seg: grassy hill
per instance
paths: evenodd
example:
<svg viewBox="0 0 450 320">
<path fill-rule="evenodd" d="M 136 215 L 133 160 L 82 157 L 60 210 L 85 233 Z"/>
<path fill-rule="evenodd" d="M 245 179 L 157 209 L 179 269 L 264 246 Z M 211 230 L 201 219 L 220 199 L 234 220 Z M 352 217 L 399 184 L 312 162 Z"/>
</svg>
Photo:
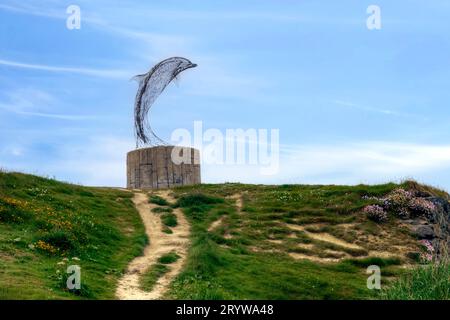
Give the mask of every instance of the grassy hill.
<svg viewBox="0 0 450 320">
<path fill-rule="evenodd" d="M 80 187 L 34 176 L 15 173 L 0 173 L 0 299 L 68 299 L 79 298 L 110 299 L 114 298 L 116 283 L 122 272 L 132 258 L 141 254 L 147 240 L 143 226 L 131 200 L 132 193 L 112 189 Z M 80 291 L 68 292 L 66 288 L 66 269 L 68 265 L 77 265 L 81 266 L 82 286 Z"/>
<path fill-rule="evenodd" d="M 177 203 L 161 203 L 161 214 L 167 211 L 164 207 L 182 207 L 191 225 L 191 243 L 186 266 L 171 285 L 165 298 L 178 299 L 360 299 L 381 297 L 378 291 L 366 289 L 366 267 L 374 264 L 381 267 L 383 286 L 390 284 L 417 263 L 417 256 L 422 250 L 417 240 L 400 220 L 391 216 L 383 223 L 377 223 L 368 219 L 361 209 L 398 188 L 418 188 L 416 183 L 369 186 L 319 186 L 291 185 L 275 186 L 232 184 L 191 186 L 173 189 Z M 118 279 L 129 262 L 141 253 L 147 241 L 142 223 L 131 201 L 132 193 L 115 189 L 82 187 L 33 176 L 15 173 L 0 173 L 0 299 L 113 299 Z M 82 291 L 69 292 L 65 289 L 66 267 L 72 264 L 81 265 Z M 434 193 L 447 197 L 445 193 L 432 189 Z"/>
<path fill-rule="evenodd" d="M 373 264 L 381 266 L 384 285 L 404 271 L 404 267 L 414 263 L 408 256 L 409 252 L 419 251 L 417 240 L 401 227 L 396 219 L 390 219 L 387 223 L 379 224 L 369 220 L 361 212 L 363 207 L 373 202 L 369 197 L 382 196 L 399 187 L 395 184 L 372 186 L 309 186 L 295 185 L 275 186 L 227 184 L 223 185 L 205 185 L 175 189 L 180 203 L 193 226 L 193 241 L 188 264 L 181 276 L 173 283 L 169 297 L 180 299 L 346 299 L 375 298 L 377 293 L 366 288 L 366 268 Z M 215 228 L 210 228 L 214 221 L 221 221 Z"/>
</svg>

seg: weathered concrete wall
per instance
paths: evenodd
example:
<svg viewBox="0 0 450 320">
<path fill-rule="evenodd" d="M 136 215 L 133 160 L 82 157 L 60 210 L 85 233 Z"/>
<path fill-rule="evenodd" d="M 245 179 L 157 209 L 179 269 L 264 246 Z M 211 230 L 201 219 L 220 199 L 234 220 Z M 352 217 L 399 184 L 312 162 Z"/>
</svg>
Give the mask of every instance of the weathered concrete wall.
<svg viewBox="0 0 450 320">
<path fill-rule="evenodd" d="M 198 149 L 188 148 L 177 148 L 174 152 L 178 155 L 183 156 L 184 161 L 180 163 L 175 157 L 172 161 L 172 152 L 175 146 L 158 146 L 155 147 L 139 149 L 132 151 L 127 154 L 127 188 L 132 189 L 153 189 L 168 188 L 176 186 L 199 184 L 201 183 L 200 163 L 200 155 Z"/>
</svg>

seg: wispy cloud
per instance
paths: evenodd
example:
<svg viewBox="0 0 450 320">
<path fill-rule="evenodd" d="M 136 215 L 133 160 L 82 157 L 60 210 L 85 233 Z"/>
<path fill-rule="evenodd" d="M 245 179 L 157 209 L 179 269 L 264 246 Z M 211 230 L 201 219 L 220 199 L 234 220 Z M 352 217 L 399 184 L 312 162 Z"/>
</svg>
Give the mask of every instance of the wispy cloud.
<svg viewBox="0 0 450 320">
<path fill-rule="evenodd" d="M 64 73 L 68 73 L 84 75 L 98 77 L 114 79 L 129 79 L 133 73 L 129 71 L 121 70 L 107 70 L 86 68 L 72 67 L 66 67 L 26 63 L 15 61 L 0 59 L 0 65 L 8 67 L 27 69 L 37 70 L 51 72 Z"/>
<path fill-rule="evenodd" d="M 377 113 L 386 115 L 404 117 L 416 117 L 418 116 L 413 114 L 402 112 L 400 112 L 385 108 L 381 108 L 363 105 L 347 101 L 339 100 L 332 100 L 331 102 L 337 105 L 360 110 L 365 111 Z"/>
<path fill-rule="evenodd" d="M 49 118 L 56 119 L 73 121 L 82 120 L 91 120 L 96 118 L 92 116 L 80 116 L 78 115 L 60 114 L 43 113 L 37 112 L 30 112 L 24 111 L 16 110 L 15 111 L 13 106 L 9 106 L 1 104 L 0 105 L 0 109 L 1 109 L 13 112 L 20 115 L 36 117 Z"/>
<path fill-rule="evenodd" d="M 7 93 L 7 101 L 3 102 L 0 102 L 0 109 L 9 112 L 25 116 L 49 118 L 74 121 L 79 120 L 85 120 L 94 119 L 94 116 L 76 115 L 55 113 L 53 112 L 55 104 L 59 103 L 56 98 L 47 92 L 33 88 L 21 88 Z M 60 105 L 58 109 L 62 109 Z"/>
<path fill-rule="evenodd" d="M 386 108 L 380 107 L 376 107 L 360 104 L 339 100 L 334 100 L 333 103 L 344 107 L 351 108 L 372 113 L 376 113 L 381 114 L 387 116 L 399 117 L 404 118 L 413 118 L 423 120 L 429 120 L 428 116 L 420 114 L 416 114 L 402 111 L 398 111 Z"/>
<path fill-rule="evenodd" d="M 46 17 L 53 18 L 60 18 L 60 19 L 64 18 L 64 12 L 59 12 L 53 9 L 40 10 L 38 7 L 29 4 L 23 3 L 19 3 L 8 3 L 0 4 L 0 10 L 7 11 L 15 13 L 31 15 Z"/>
<path fill-rule="evenodd" d="M 393 175 L 401 176 L 418 174 L 429 171 L 438 170 L 450 167 L 450 145 L 437 145 L 402 143 L 391 142 L 359 142 L 361 143 L 345 144 L 340 146 L 332 145 L 304 146 L 292 146 L 284 148 L 285 154 L 291 165 L 297 164 L 298 172 L 302 175 L 326 174 L 332 172 L 343 172 L 354 173 L 355 176 L 376 178 L 383 177 L 389 177 Z"/>
<path fill-rule="evenodd" d="M 276 21 L 292 22 L 307 21 L 306 17 L 296 14 L 290 14 L 264 11 L 246 10 L 221 11 L 203 10 L 199 11 L 185 10 L 159 10 L 147 5 L 142 5 L 139 11 L 133 10 L 128 6 L 123 7 L 121 12 L 126 18 L 131 12 L 135 16 L 144 17 L 161 20 L 215 20 L 253 20 Z M 37 5 L 22 3 L 12 2 L 5 4 L 0 4 L 0 10 L 4 10 L 24 14 L 63 19 L 67 17 L 62 9 L 61 3 L 55 10 L 55 2 L 51 1 L 46 3 Z M 110 6 L 110 2 L 105 2 L 97 1 L 97 5 L 105 10 Z M 100 23 L 105 20 L 89 17 L 89 22 Z M 79 5 L 83 8 L 83 1 L 78 1 Z M 92 3 L 90 0 L 86 6 L 92 7 Z"/>
<path fill-rule="evenodd" d="M 286 145 L 281 147 L 280 158 L 280 170 L 278 174 L 273 176 L 262 176 L 256 166 L 246 165 L 242 166 L 232 165 L 227 166 L 203 165 L 203 176 L 207 182 L 216 182 L 237 181 L 251 183 L 308 183 L 341 184 L 378 183 L 394 181 L 399 181 L 406 178 L 411 178 L 438 184 L 438 179 L 450 171 L 450 145 L 409 144 L 383 141 L 385 142 L 364 142 L 343 144 L 339 146 L 333 145 L 320 145 L 304 146 Z"/>
<path fill-rule="evenodd" d="M 245 11 L 241 10 L 229 11 L 218 11 L 204 10 L 200 11 L 180 10 L 156 10 L 153 8 L 142 8 L 140 15 L 156 19 L 169 20 L 204 20 L 208 21 L 229 20 L 260 20 L 267 21 L 290 22 L 295 22 L 306 21 L 305 17 L 297 14 L 291 14 L 262 11 Z"/>
<path fill-rule="evenodd" d="M 152 32 L 146 30 L 136 29 L 124 26 L 129 22 L 122 17 L 129 17 L 134 11 L 127 14 L 121 11 L 120 16 L 115 13 L 111 16 L 105 17 L 99 17 L 92 12 L 103 12 L 106 10 L 94 10 L 91 3 L 85 5 L 91 10 L 84 10 L 84 6 L 81 3 L 82 26 L 86 25 L 100 32 L 132 43 L 132 45 L 124 46 L 126 50 L 131 52 L 133 56 L 146 61 L 157 61 L 172 55 L 185 54 L 187 50 L 193 42 L 192 38 L 185 35 L 180 35 Z M 105 70 L 92 68 L 45 65 L 0 58 L 0 65 L 51 72 L 70 73 L 82 75 L 114 79 L 129 79 L 136 73 L 131 70 Z M 38 5 L 17 3 L 0 4 L 0 10 L 4 10 L 21 14 L 45 17 L 53 19 L 67 19 L 68 16 L 65 11 L 65 7 L 52 1 L 47 1 Z M 103 6 L 109 7 L 108 3 Z"/>
<path fill-rule="evenodd" d="M 0 109 L 20 115 L 27 116 L 47 118 L 48 118 L 73 121 L 82 120 L 91 120 L 96 118 L 93 116 L 74 115 L 66 114 L 58 114 L 39 112 L 25 111 L 17 108 L 17 106 L 0 103 Z"/>
<path fill-rule="evenodd" d="M 126 186 L 126 153 L 134 148 L 134 140 L 128 139 L 112 136 L 105 136 L 103 137 L 94 137 L 82 143 L 63 147 L 59 153 L 59 157 L 47 165 L 42 169 L 48 172 L 41 172 L 45 174 L 55 174 L 58 178 L 76 183 L 95 186 Z"/>
<path fill-rule="evenodd" d="M 49 1 L 43 0 L 38 3 L 31 3 L 12 1 L 8 3 L 0 4 L 0 10 L 6 11 L 14 13 L 54 19 L 59 19 L 64 20 L 69 16 L 66 11 L 68 4 L 64 5 L 59 1 Z M 100 24 L 104 22 L 103 20 L 88 13 L 83 13 L 83 22 L 94 24 Z"/>
<path fill-rule="evenodd" d="M 24 150 L 24 146 L 14 145 L 6 146 L 0 149 L 0 168 L 8 170 L 13 170 L 46 176 L 51 176 L 63 181 L 93 186 L 126 186 L 126 153 L 134 148 L 134 144 L 132 139 L 125 139 L 114 136 L 103 136 L 84 139 L 68 144 L 64 144 L 48 159 L 32 158 L 34 145 L 27 140 L 27 144 L 28 151 Z M 26 156 L 21 157 L 24 152 Z"/>
<path fill-rule="evenodd" d="M 281 147 L 280 164 L 280 170 L 278 174 L 273 176 L 261 175 L 260 166 L 250 165 L 225 165 L 203 164 L 202 169 L 202 182 L 213 183 L 236 181 L 247 183 L 279 184 L 284 183 L 307 183 L 338 184 L 381 183 L 401 180 L 407 178 L 439 184 L 434 179 L 443 175 L 450 170 L 450 145 L 409 144 L 384 141 L 386 142 L 362 142 L 338 146 L 332 145 L 299 146 L 287 145 Z M 56 176 L 66 181 L 91 185 L 125 186 L 126 153 L 134 148 L 134 142 L 131 138 L 125 139 L 120 137 L 106 136 L 92 138 L 87 141 L 78 141 L 60 149 L 56 159 L 46 160 L 45 164 L 31 165 L 27 163 L 20 163 L 23 167 L 41 174 Z M 12 169 L 23 169 L 13 162 L 0 164 L 5 167 Z"/>
</svg>

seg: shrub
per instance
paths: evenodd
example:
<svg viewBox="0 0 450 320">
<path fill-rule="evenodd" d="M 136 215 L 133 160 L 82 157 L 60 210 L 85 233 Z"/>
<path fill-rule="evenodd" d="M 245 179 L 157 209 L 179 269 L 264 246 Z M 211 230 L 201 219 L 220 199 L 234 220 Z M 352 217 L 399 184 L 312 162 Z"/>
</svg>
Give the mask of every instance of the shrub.
<svg viewBox="0 0 450 320">
<path fill-rule="evenodd" d="M 0 197 L 0 222 L 11 223 L 21 223 L 29 219 L 32 216 L 26 210 L 26 202 L 7 197 Z"/>
<path fill-rule="evenodd" d="M 177 201 L 178 206 L 183 207 L 188 207 L 206 205 L 210 204 L 223 203 L 224 201 L 223 199 L 219 198 L 212 197 L 202 194 L 193 194 L 189 195 L 183 196 Z"/>
<path fill-rule="evenodd" d="M 171 213 L 166 213 L 161 216 L 161 219 L 164 225 L 170 227 L 174 227 L 178 225 L 177 218 L 175 214 Z"/>
<path fill-rule="evenodd" d="M 436 206 L 430 201 L 424 198 L 416 197 L 413 192 L 402 189 L 396 189 L 390 193 L 387 197 L 383 199 L 383 207 L 387 210 L 391 212 L 396 216 L 402 219 L 406 219 L 412 216 L 423 216 L 429 218 L 433 215 L 436 210 Z"/>
<path fill-rule="evenodd" d="M 170 252 L 162 256 L 158 259 L 158 262 L 162 264 L 170 264 L 176 262 L 180 257 L 179 255 L 174 252 Z"/>
<path fill-rule="evenodd" d="M 421 240 L 420 243 L 422 244 L 423 248 L 423 252 L 421 252 L 420 257 L 421 262 L 426 263 L 432 262 L 433 261 L 434 251 L 435 251 L 433 246 L 430 241 L 426 240 Z"/>
<path fill-rule="evenodd" d="M 224 199 L 212 197 L 199 193 L 191 194 L 180 197 L 175 205 L 177 206 L 185 208 L 184 211 L 186 215 L 190 218 L 194 220 L 200 221 L 204 220 L 208 212 L 212 209 L 214 204 L 224 203 Z"/>
<path fill-rule="evenodd" d="M 155 204 L 162 206 L 166 206 L 169 205 L 168 201 L 161 197 L 156 195 L 151 195 L 153 196 L 150 196 L 149 202 Z"/>
<path fill-rule="evenodd" d="M 57 251 L 61 250 L 62 251 L 69 251 L 75 248 L 75 245 L 70 236 L 70 235 L 63 231 L 55 231 L 46 234 L 42 236 L 38 242 L 41 241 L 51 246 L 52 247 L 57 249 Z"/>
<path fill-rule="evenodd" d="M 436 206 L 430 201 L 426 199 L 422 198 L 412 198 L 408 205 L 410 212 L 414 215 L 419 216 L 432 217 L 433 214 L 436 210 Z"/>
<path fill-rule="evenodd" d="M 388 216 L 386 210 L 385 212 L 384 208 L 378 205 L 369 205 L 364 208 L 363 211 L 367 216 L 370 220 L 377 222 L 383 222 L 387 221 Z"/>
<path fill-rule="evenodd" d="M 396 189 L 390 193 L 384 200 L 384 205 L 383 203 L 385 209 L 391 211 L 400 218 L 406 218 L 410 216 L 408 211 L 409 205 L 414 196 L 412 192 L 401 189 Z"/>
<path fill-rule="evenodd" d="M 45 253 L 53 255 L 54 254 L 58 253 L 59 249 L 50 244 L 42 240 L 38 240 L 35 245 L 35 248 Z"/>
<path fill-rule="evenodd" d="M 407 219 L 410 215 L 410 213 L 408 209 L 406 208 L 399 208 L 399 209 L 394 212 L 394 213 L 398 218 L 403 219 Z"/>
</svg>

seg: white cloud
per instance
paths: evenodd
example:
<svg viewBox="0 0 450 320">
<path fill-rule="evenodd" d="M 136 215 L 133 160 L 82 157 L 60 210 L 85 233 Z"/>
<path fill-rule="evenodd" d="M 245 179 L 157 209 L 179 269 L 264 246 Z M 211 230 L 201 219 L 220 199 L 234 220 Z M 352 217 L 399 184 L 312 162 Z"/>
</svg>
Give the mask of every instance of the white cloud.
<svg viewBox="0 0 450 320">
<path fill-rule="evenodd" d="M 281 146 L 280 171 L 275 175 L 269 176 L 261 175 L 260 167 L 255 165 L 202 165 L 202 180 L 206 183 L 236 182 L 270 184 L 294 183 L 309 184 L 352 184 L 366 183 L 370 184 L 400 181 L 406 178 L 410 178 L 450 190 L 448 181 L 450 165 L 450 145 L 427 145 L 390 142 L 364 142 L 339 146 L 331 145 L 299 146 Z M 115 186 L 122 187 L 126 185 L 126 153 L 134 149 L 134 140 L 110 136 L 95 138 L 61 147 L 57 156 L 39 163 L 27 163 L 22 161 L 18 167 L 15 163 L 2 163 L 7 168 L 53 176 L 66 181 L 95 186 Z M 7 152 L 16 156 L 14 148 L 9 148 Z"/>
<path fill-rule="evenodd" d="M 133 140 L 120 138 L 111 136 L 104 136 L 90 139 L 67 145 L 62 145 L 57 152 L 50 157 L 40 156 L 30 150 L 30 154 L 34 154 L 34 157 L 21 157 L 20 161 L 15 159 L 24 153 L 23 147 L 14 145 L 3 147 L 0 151 L 0 155 L 5 156 L 0 159 L 0 167 L 9 170 L 24 172 L 44 176 L 50 176 L 62 181 L 85 185 L 94 186 L 122 187 L 126 185 L 126 152 L 133 150 L 134 144 Z M 33 149 L 33 145 L 29 143 L 28 148 Z"/>
<path fill-rule="evenodd" d="M 52 95 L 45 91 L 33 88 L 21 88 L 11 92 L 7 91 L 6 96 L 8 97 L 7 101 L 0 102 L 0 109 L 17 114 L 27 116 L 50 118 L 65 120 L 85 120 L 92 119 L 95 117 L 82 115 L 62 114 L 52 112 L 57 104 L 60 109 L 62 104 Z"/>
<path fill-rule="evenodd" d="M 110 136 L 92 138 L 83 143 L 73 144 L 61 148 L 58 159 L 45 166 L 45 173 L 54 175 L 58 178 L 76 183 L 93 186 L 113 186 L 122 187 L 126 185 L 126 153 L 134 149 L 134 141 L 131 139 L 126 139 Z"/>
<path fill-rule="evenodd" d="M 439 170 L 450 166 L 450 145 L 427 145 L 389 142 L 368 142 L 366 143 L 358 143 L 339 146 L 332 145 L 328 146 L 290 147 L 285 149 L 287 158 L 291 165 L 298 164 L 300 173 L 305 176 L 312 175 L 346 171 L 353 174 L 357 173 L 370 178 L 393 175 L 412 175 L 433 170 Z"/>
<path fill-rule="evenodd" d="M 385 108 L 367 106 L 346 101 L 338 100 L 333 100 L 331 102 L 337 105 L 360 110 L 365 111 L 377 113 L 380 113 L 386 115 L 405 117 L 415 117 L 417 116 L 409 113 L 401 112 L 400 112 Z"/>
<path fill-rule="evenodd" d="M 6 156 L 20 157 L 24 155 L 25 153 L 25 152 L 22 146 L 18 145 L 8 145 L 0 149 L 0 154 L 3 156 L 8 157 Z"/>
<path fill-rule="evenodd" d="M 128 5 L 121 7 L 117 2 L 114 6 L 121 14 L 118 18 L 129 17 L 132 13 L 134 17 L 142 18 L 142 17 L 154 19 L 186 20 L 205 20 L 209 21 L 226 20 L 256 20 L 290 22 L 296 22 L 307 21 L 304 17 L 294 14 L 278 13 L 266 11 L 244 11 L 240 10 L 228 11 L 223 10 L 219 11 L 204 10 L 200 11 L 184 10 L 160 10 L 144 5 L 136 9 L 136 4 L 132 6 Z M 40 1 L 39 5 L 35 5 L 13 2 L 7 4 L 0 4 L 0 9 L 12 12 L 47 17 L 52 18 L 63 19 L 67 17 L 64 10 L 58 10 L 62 4 L 54 1 Z M 105 11 L 111 6 L 111 1 L 103 2 L 97 0 L 96 3 L 88 2 L 90 9 L 95 3 Z M 104 20 L 94 18 L 89 16 L 91 22 L 101 22 Z M 83 8 L 83 1 L 79 0 L 78 3 Z"/>
<path fill-rule="evenodd" d="M 94 16 L 93 12 L 100 12 L 104 13 L 110 4 L 103 3 L 101 10 L 94 10 L 91 2 L 85 6 L 89 8 L 89 10 L 84 10 L 85 5 L 81 5 L 82 24 L 87 24 L 104 32 L 127 39 L 135 40 L 137 45 L 135 53 L 144 59 L 149 60 L 156 60 L 185 51 L 186 44 L 192 40 L 185 36 L 172 35 L 142 31 L 121 26 L 124 23 L 130 24 L 128 18 L 137 12 L 134 6 L 132 12 L 125 11 L 129 8 L 123 8 L 123 10 L 115 10 L 109 14 L 110 19 L 108 20 L 98 16 Z M 16 67 L 56 72 L 67 72 L 100 77 L 113 78 L 125 78 L 129 79 L 134 73 L 124 70 L 100 70 L 96 69 L 52 66 L 29 64 L 20 62 L 4 60 L 0 60 L 0 64 Z M 13 3 L 5 4 L 0 4 L 0 10 L 55 19 L 67 19 L 67 15 L 64 7 L 59 3 L 52 1 L 47 1 L 38 5 Z M 147 19 L 148 17 L 139 17 Z"/>
<path fill-rule="evenodd" d="M 9 60 L 0 59 L 0 65 L 11 67 L 44 71 L 52 72 L 65 73 L 70 73 L 90 76 L 106 78 L 115 79 L 129 79 L 133 73 L 129 71 L 123 70 L 107 70 L 86 68 L 74 67 L 66 67 L 46 65 L 36 64 L 32 64 Z"/>
<path fill-rule="evenodd" d="M 81 116 L 77 115 L 61 114 L 48 113 L 34 112 L 22 111 L 18 110 L 14 110 L 14 106 L 12 106 L 0 104 L 0 109 L 2 109 L 10 111 L 20 115 L 35 117 L 48 118 L 64 120 L 76 121 L 79 120 L 90 120 L 96 118 L 92 116 Z"/>
<path fill-rule="evenodd" d="M 441 178 L 450 170 L 450 145 L 437 145 L 413 144 L 390 142 L 363 142 L 343 145 L 285 146 L 281 148 L 280 163 L 280 170 L 278 174 L 271 176 L 261 176 L 258 167 L 252 166 L 204 166 L 203 170 L 205 181 L 214 182 L 237 181 L 251 183 L 271 183 L 275 184 L 286 183 L 343 184 L 374 183 L 380 183 L 392 181 L 397 181 L 407 178 L 412 178 L 432 184 L 439 184 L 449 188 L 448 182 Z"/>
<path fill-rule="evenodd" d="M 47 92 L 39 89 L 33 88 L 27 87 L 29 88 L 19 88 L 15 90 L 5 92 L 9 100 L 10 104 L 15 106 L 16 110 L 25 111 L 38 110 L 47 109 L 48 106 L 55 104 L 56 100 L 54 96 Z"/>
</svg>

